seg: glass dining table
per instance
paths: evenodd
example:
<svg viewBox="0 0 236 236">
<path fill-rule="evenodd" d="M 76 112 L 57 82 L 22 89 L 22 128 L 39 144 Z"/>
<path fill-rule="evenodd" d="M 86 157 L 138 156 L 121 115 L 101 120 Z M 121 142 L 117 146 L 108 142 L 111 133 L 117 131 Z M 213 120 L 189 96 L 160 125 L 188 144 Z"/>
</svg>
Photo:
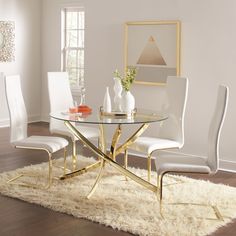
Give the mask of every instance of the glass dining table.
<svg viewBox="0 0 236 236">
<path fill-rule="evenodd" d="M 135 142 L 135 141 L 148 127 L 152 123 L 161 122 L 167 119 L 169 115 L 164 112 L 144 109 L 136 109 L 133 113 L 128 115 L 123 113 L 116 112 L 106 113 L 100 110 L 89 113 L 70 113 L 66 111 L 59 111 L 50 113 L 51 118 L 63 121 L 67 127 L 73 134 L 76 137 L 98 157 L 98 161 L 90 165 L 83 168 L 74 170 L 61 176 L 60 179 L 63 180 L 83 174 L 96 168 L 100 168 L 94 184 L 90 192 L 87 197 L 90 198 L 95 191 L 101 178 L 106 163 L 108 163 L 123 175 L 131 179 L 146 188 L 154 192 L 159 192 L 158 187 L 138 176 L 133 173 L 126 168 L 119 164 L 116 160 L 117 155 L 125 151 L 128 146 Z M 94 124 L 99 126 L 100 132 L 100 136 L 98 144 L 98 147 L 86 138 L 79 130 L 79 124 Z M 104 126 L 106 125 L 115 125 L 117 126 L 113 134 L 109 151 L 107 151 L 106 138 Z M 139 125 L 139 127 L 129 136 L 123 144 L 119 144 L 123 126 L 126 126 L 125 131 L 129 130 L 129 125 Z"/>
</svg>

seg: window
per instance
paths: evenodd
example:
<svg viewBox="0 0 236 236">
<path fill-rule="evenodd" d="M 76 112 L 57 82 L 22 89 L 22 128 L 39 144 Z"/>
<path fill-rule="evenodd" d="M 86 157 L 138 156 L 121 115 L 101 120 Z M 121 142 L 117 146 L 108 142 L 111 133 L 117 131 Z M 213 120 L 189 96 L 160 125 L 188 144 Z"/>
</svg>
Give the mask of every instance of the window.
<svg viewBox="0 0 236 236">
<path fill-rule="evenodd" d="M 72 90 L 73 89 L 84 87 L 84 45 L 85 23 L 85 13 L 83 8 L 65 8 L 62 12 L 62 67 L 63 71 L 67 71 L 69 73 L 69 77 Z"/>
</svg>

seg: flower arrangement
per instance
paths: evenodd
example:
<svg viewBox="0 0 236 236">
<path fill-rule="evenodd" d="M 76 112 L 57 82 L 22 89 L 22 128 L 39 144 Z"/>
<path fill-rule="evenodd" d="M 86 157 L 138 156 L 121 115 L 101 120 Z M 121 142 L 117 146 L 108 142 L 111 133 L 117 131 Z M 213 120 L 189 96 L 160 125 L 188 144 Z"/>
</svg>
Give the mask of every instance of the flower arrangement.
<svg viewBox="0 0 236 236">
<path fill-rule="evenodd" d="M 126 69 L 126 72 L 124 76 L 121 76 L 121 75 L 117 69 L 115 70 L 114 75 L 116 77 L 120 79 L 121 81 L 122 86 L 125 91 L 129 91 L 130 89 L 131 84 L 132 84 L 135 78 L 137 73 L 137 69 L 135 67 L 131 67 Z"/>
</svg>

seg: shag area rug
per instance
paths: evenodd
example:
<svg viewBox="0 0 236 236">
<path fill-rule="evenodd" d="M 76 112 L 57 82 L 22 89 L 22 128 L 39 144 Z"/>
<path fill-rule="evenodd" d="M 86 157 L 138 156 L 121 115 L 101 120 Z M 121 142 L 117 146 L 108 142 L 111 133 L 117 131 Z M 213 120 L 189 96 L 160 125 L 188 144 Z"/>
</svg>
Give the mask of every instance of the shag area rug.
<svg viewBox="0 0 236 236">
<path fill-rule="evenodd" d="M 85 218 L 111 227 L 115 229 L 126 231 L 138 235 L 173 235 L 177 236 L 207 235 L 213 232 L 218 228 L 226 224 L 236 217 L 236 188 L 204 181 L 189 178 L 181 176 L 175 176 L 167 175 L 164 179 L 164 185 L 162 213 L 160 215 L 160 207 L 157 196 L 152 192 L 140 186 L 131 180 L 126 181 L 124 177 L 108 164 L 106 165 L 104 174 L 100 183 L 96 191 L 92 197 L 88 200 L 86 197 L 94 183 L 98 169 L 73 178 L 62 181 L 60 180 L 54 180 L 51 188 L 47 190 L 34 189 L 11 184 L 5 184 L 7 180 L 23 172 L 38 173 L 43 177 L 38 179 L 38 183 L 42 183 L 47 175 L 48 171 L 48 166 L 46 162 L 41 164 L 34 165 L 13 171 L 0 174 L 0 190 L 1 194 L 20 199 L 28 202 L 37 204 L 50 209 L 72 215 L 79 218 Z M 94 162 L 94 158 L 79 157 L 80 168 Z M 207 205 L 217 206 L 224 219 L 217 221 L 213 208 Z M 146 176 L 146 170 L 131 168 L 129 169 L 140 176 Z M 53 172 L 54 176 L 61 176 L 62 170 L 54 167 Z M 35 179 L 29 178 L 23 180 L 35 183 Z M 156 182 L 156 176 L 153 172 L 153 181 Z M 181 203 L 194 203 L 185 205 Z M 56 161 L 62 163 L 61 159 Z M 204 204 L 202 206 L 194 204 Z"/>
</svg>

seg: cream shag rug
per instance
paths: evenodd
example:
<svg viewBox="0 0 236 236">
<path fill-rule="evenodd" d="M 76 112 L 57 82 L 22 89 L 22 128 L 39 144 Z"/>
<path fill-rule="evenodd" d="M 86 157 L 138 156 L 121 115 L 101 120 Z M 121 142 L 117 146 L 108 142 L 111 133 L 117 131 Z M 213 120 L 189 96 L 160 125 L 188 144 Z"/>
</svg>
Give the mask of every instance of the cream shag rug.
<svg viewBox="0 0 236 236">
<path fill-rule="evenodd" d="M 42 164 L 34 165 L 13 171 L 0 174 L 0 192 L 4 195 L 21 199 L 25 201 L 41 205 L 47 208 L 75 216 L 75 217 L 84 218 L 109 226 L 115 229 L 126 231 L 138 235 L 173 235 L 177 236 L 204 235 L 210 234 L 218 228 L 226 224 L 236 217 L 236 188 L 204 181 L 196 180 L 185 177 L 171 176 L 165 176 L 164 181 L 164 195 L 162 211 L 163 217 L 160 214 L 159 203 L 155 194 L 137 184 L 131 180 L 125 181 L 124 177 L 108 164 L 105 168 L 105 172 L 97 189 L 91 199 L 86 198 L 95 180 L 98 169 L 74 178 L 62 181 L 54 179 L 52 187 L 48 190 L 33 189 L 10 184 L 5 184 L 7 180 L 23 172 L 32 172 L 37 171 L 43 178 L 38 180 L 41 184 L 47 174 L 48 166 L 46 162 Z M 204 206 L 173 204 L 168 203 L 184 203 L 194 203 L 216 205 L 225 219 L 217 221 L 212 207 Z M 80 168 L 94 162 L 94 158 L 79 157 Z M 141 176 L 146 176 L 146 171 L 140 169 L 130 168 L 130 170 Z M 54 175 L 58 176 L 62 174 L 62 169 L 54 168 Z M 156 176 L 153 172 L 153 180 L 155 183 Z M 34 184 L 36 179 L 26 179 L 31 180 Z M 61 159 L 56 162 L 62 162 Z"/>
</svg>

